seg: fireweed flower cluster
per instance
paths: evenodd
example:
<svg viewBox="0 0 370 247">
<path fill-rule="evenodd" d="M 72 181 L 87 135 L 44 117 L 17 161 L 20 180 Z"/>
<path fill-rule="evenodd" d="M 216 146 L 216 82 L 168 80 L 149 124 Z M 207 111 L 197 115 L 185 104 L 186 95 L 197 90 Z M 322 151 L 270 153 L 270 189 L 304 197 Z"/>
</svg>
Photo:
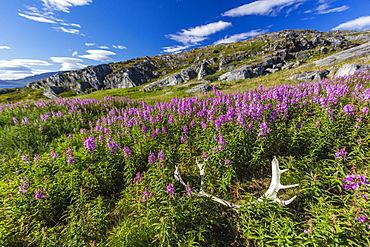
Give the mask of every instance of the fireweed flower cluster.
<svg viewBox="0 0 370 247">
<path fill-rule="evenodd" d="M 60 156 L 56 153 L 52 151 L 51 150 L 50 155 L 52 159 L 55 159 Z"/>
<path fill-rule="evenodd" d="M 148 198 L 153 196 L 154 195 L 150 192 L 146 190 L 148 189 L 145 189 L 142 195 L 141 201 L 144 202 L 146 202 Z"/>
<path fill-rule="evenodd" d="M 156 162 L 156 158 L 154 153 L 151 152 L 148 157 L 148 163 L 150 164 L 154 164 Z"/>
<path fill-rule="evenodd" d="M 73 156 L 73 150 L 72 148 L 68 148 L 66 151 L 67 159 L 67 163 L 74 163 L 75 161 L 74 157 L 73 159 L 74 154 Z"/>
<path fill-rule="evenodd" d="M 346 147 L 344 147 L 342 148 L 337 150 L 337 153 L 336 151 L 335 155 L 337 159 L 341 159 L 345 160 L 348 154 L 348 152 L 344 150 L 346 150 Z"/>
<path fill-rule="evenodd" d="M 96 149 L 95 138 L 93 136 L 89 136 L 86 140 L 85 138 L 84 144 L 85 148 L 88 152 L 92 153 L 96 152 L 94 150 Z"/>
<path fill-rule="evenodd" d="M 158 152 L 157 156 L 160 164 L 162 165 L 162 168 L 164 166 L 163 163 L 165 159 L 165 156 L 163 151 L 159 151 L 161 152 Z"/>
<path fill-rule="evenodd" d="M 141 180 L 142 182 L 143 177 L 139 171 L 136 175 L 137 176 L 133 179 L 133 183 L 139 184 L 140 182 Z"/>
<path fill-rule="evenodd" d="M 265 139 L 267 134 L 271 132 L 273 130 L 270 128 L 268 128 L 268 124 L 267 122 L 263 122 L 260 124 L 258 136 L 262 138 L 263 139 Z"/>
<path fill-rule="evenodd" d="M 355 197 L 359 198 L 361 197 L 365 199 L 365 200 L 369 200 L 368 195 L 370 184 L 367 180 L 366 176 L 364 175 L 359 175 L 349 174 L 351 175 L 347 175 L 343 182 L 343 185 L 344 189 L 349 190 L 354 190 L 355 192 Z M 364 224 L 366 224 L 370 223 L 367 216 L 364 214 L 360 214 L 358 218 L 355 219 L 355 220 Z M 370 225 L 368 225 L 369 230 L 370 229 Z"/>
<path fill-rule="evenodd" d="M 124 157 L 128 159 L 130 159 L 130 155 L 132 155 L 131 150 L 128 146 L 124 146 L 123 153 L 124 151 Z"/>
<path fill-rule="evenodd" d="M 356 218 L 355 220 L 360 222 L 363 223 L 367 223 L 368 221 L 367 222 L 368 219 L 366 215 L 362 214 L 358 217 L 360 218 Z"/>
<path fill-rule="evenodd" d="M 370 186 L 370 182 L 367 181 L 365 175 L 356 175 L 350 174 L 352 175 L 347 175 L 343 182 L 345 182 L 341 185 L 343 185 L 344 189 L 349 190 L 362 191 L 368 194 Z M 368 197 L 366 194 L 362 194 L 362 197 L 366 199 L 368 199 Z"/>
<path fill-rule="evenodd" d="M 117 154 L 118 151 L 122 149 L 122 148 L 117 142 L 112 139 L 114 138 L 109 137 L 107 138 L 106 139 L 106 143 L 108 148 L 111 152 L 113 154 Z"/>
<path fill-rule="evenodd" d="M 230 171 L 238 166 L 237 159 L 229 155 L 237 143 L 246 136 L 252 140 L 268 140 L 270 135 L 275 135 L 277 128 L 286 127 L 287 135 L 307 131 L 307 127 L 314 131 L 322 131 L 339 119 L 348 121 L 352 127 L 357 122 L 361 133 L 363 126 L 368 125 L 370 90 L 367 85 L 370 80 L 370 73 L 360 73 L 347 78 L 301 83 L 294 85 L 281 85 L 270 88 L 259 87 L 253 90 L 226 95 L 214 88 L 215 97 L 210 94 L 203 98 L 196 97 L 179 99 L 175 98 L 167 102 L 146 103 L 123 97 L 106 97 L 100 100 L 70 98 L 36 102 L 8 103 L 0 106 L 0 111 L 10 116 L 8 120 L 16 130 L 23 128 L 21 114 L 16 115 L 19 119 L 12 119 L 9 113 L 21 111 L 25 106 L 38 112 L 37 119 L 30 118 L 25 127 L 34 126 L 44 132 L 50 131 L 50 126 L 61 124 L 60 133 L 52 133 L 54 138 L 65 138 L 65 145 L 63 150 L 58 149 L 54 152 L 59 152 L 66 162 L 72 163 L 73 158 L 79 157 L 79 162 L 85 162 L 80 158 L 87 153 L 99 153 L 91 158 L 104 159 L 111 154 L 110 160 L 119 160 L 131 166 L 138 165 L 142 171 L 149 164 L 177 161 L 165 147 L 170 147 L 177 150 L 180 140 L 183 144 L 178 152 L 180 157 L 187 150 L 193 150 L 189 145 L 195 144 L 197 148 L 195 155 L 202 155 L 203 160 L 212 159 L 229 168 L 224 170 Z M 137 200 L 145 201 L 152 196 L 150 186 L 142 192 L 142 175 L 131 170 L 128 174 L 134 185 L 141 190 Z M 359 187 L 358 192 L 362 192 L 361 196 L 366 195 L 367 184 L 353 185 L 361 182 L 361 177 L 351 184 L 344 182 L 350 187 Z M 19 193 L 23 194 L 30 190 L 27 179 L 23 178 L 19 185 Z M 164 194 L 171 197 L 173 189 L 172 185 L 162 184 Z M 81 150 L 78 144 L 87 151 L 72 157 L 72 151 L 65 151 L 69 147 L 73 147 L 76 152 Z M 335 156 L 339 159 L 345 159 L 348 154 L 342 147 Z M 300 125 L 297 113 L 307 112 Z M 41 200 L 44 192 L 40 187 L 35 196 Z M 192 190 L 187 186 L 183 193 L 192 197 Z M 87 170 L 92 174 L 96 164 L 92 162 Z M 362 221 L 369 220 L 359 215 Z M 119 159 L 124 156 L 132 159 Z M 117 146 L 124 147 L 121 151 Z M 12 172 L 14 177 L 19 175 Z M 356 117 L 360 120 L 355 122 Z M 24 171 L 23 167 L 18 167 Z"/>
<path fill-rule="evenodd" d="M 23 177 L 25 178 L 21 178 L 19 187 L 18 194 L 24 194 L 26 193 L 28 188 L 30 185 L 27 178 Z"/>
<path fill-rule="evenodd" d="M 188 196 L 192 196 L 193 195 L 192 192 L 193 190 L 189 187 L 187 186 L 185 189 L 187 197 Z"/>
<path fill-rule="evenodd" d="M 205 160 L 206 161 L 207 161 L 209 156 L 208 155 L 206 152 L 203 152 L 201 158 Z"/>
<path fill-rule="evenodd" d="M 44 191 L 47 191 L 43 188 L 41 189 L 36 190 L 35 195 L 36 196 L 34 196 L 36 200 L 41 199 L 46 199 L 46 192 Z"/>
<path fill-rule="evenodd" d="M 169 193 L 169 198 L 173 197 L 175 193 L 175 189 L 173 184 L 169 184 L 166 189 L 166 192 Z"/>
</svg>

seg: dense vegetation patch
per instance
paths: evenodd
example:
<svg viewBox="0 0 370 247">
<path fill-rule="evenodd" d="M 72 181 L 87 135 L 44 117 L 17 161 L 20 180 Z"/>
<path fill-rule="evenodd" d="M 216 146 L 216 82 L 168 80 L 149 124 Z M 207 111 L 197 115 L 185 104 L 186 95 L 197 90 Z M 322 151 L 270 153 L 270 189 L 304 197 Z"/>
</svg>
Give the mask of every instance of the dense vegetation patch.
<svg viewBox="0 0 370 247">
<path fill-rule="evenodd" d="M 0 246 L 295 246 L 367 246 L 369 242 L 368 164 L 370 156 L 369 73 L 359 73 L 350 77 L 293 85 L 284 85 L 267 88 L 260 86 L 254 90 L 231 94 L 223 94 L 217 90 L 201 99 L 197 97 L 184 99 L 174 98 L 169 103 L 159 102 L 151 104 L 123 97 L 106 97 L 102 99 L 63 99 L 31 102 L 25 101 L 0 105 L 0 150 L 2 164 L 0 168 Z M 282 178 L 282 184 L 300 183 L 299 187 L 285 191 L 279 195 L 282 199 L 298 195 L 292 204 L 284 206 L 267 202 L 251 204 L 266 191 L 271 176 L 270 163 L 273 156 L 277 156 L 282 169 L 291 169 Z M 194 197 L 201 185 L 196 159 L 205 163 L 205 178 L 203 189 L 209 193 L 242 206 L 239 213 L 205 198 Z M 186 188 L 172 177 L 177 164 L 180 168 Z"/>
</svg>

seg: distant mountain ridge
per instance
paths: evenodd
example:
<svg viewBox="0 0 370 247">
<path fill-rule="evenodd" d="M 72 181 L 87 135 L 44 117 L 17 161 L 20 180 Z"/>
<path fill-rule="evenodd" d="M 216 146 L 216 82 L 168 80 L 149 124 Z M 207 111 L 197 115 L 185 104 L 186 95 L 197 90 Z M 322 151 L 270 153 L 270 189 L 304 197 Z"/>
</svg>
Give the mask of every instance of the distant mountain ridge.
<svg viewBox="0 0 370 247">
<path fill-rule="evenodd" d="M 12 80 L 0 80 L 0 86 L 3 85 L 14 85 L 14 87 L 21 87 L 33 82 L 35 82 L 49 77 L 60 72 L 46 72 L 48 73 L 37 74 L 39 75 L 29 76 L 24 78 Z"/>
<path fill-rule="evenodd" d="M 247 40 L 235 43 L 212 45 L 175 53 L 150 57 L 146 56 L 125 61 L 88 67 L 80 70 L 57 73 L 47 78 L 26 85 L 34 89 L 44 89 L 44 94 L 50 98 L 55 98 L 58 94 L 68 91 L 73 91 L 80 95 L 97 90 L 120 88 L 140 87 L 140 90 L 145 91 L 176 85 L 191 81 L 231 81 L 256 77 L 273 73 L 282 70 L 287 70 L 300 66 L 309 58 L 323 56 L 331 52 L 349 49 L 370 41 L 370 31 L 359 32 L 353 31 L 337 31 L 323 32 L 302 29 L 300 30 L 285 30 L 278 32 L 261 34 Z"/>
</svg>

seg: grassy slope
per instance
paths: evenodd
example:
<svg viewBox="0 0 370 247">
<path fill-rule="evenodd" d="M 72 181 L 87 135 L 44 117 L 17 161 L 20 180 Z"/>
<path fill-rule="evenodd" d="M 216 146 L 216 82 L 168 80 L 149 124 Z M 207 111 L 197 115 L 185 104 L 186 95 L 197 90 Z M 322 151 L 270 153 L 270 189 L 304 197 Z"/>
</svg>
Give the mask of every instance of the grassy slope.
<svg viewBox="0 0 370 247">
<path fill-rule="evenodd" d="M 234 93 L 256 88 L 259 84 L 265 87 L 272 87 L 275 85 L 298 83 L 303 82 L 296 80 L 287 80 L 290 76 L 310 71 L 328 68 L 332 66 L 320 67 L 310 64 L 314 61 L 333 54 L 333 53 L 327 55 L 323 55 L 319 57 L 315 57 L 308 60 L 303 64 L 295 69 L 278 71 L 278 72 L 264 76 L 230 82 L 221 82 L 217 81 L 209 84 L 218 88 L 218 90 L 224 93 Z M 184 92 L 192 86 L 182 88 L 179 84 L 178 86 L 167 87 L 167 88 L 144 92 L 140 91 L 140 87 L 125 89 L 116 89 L 96 91 L 90 94 L 76 96 L 79 98 L 85 99 L 92 98 L 100 99 L 106 96 L 125 96 L 139 100 L 150 101 L 167 101 L 175 97 L 183 98 L 184 97 L 192 97 L 195 95 L 202 97 L 204 93 L 190 94 Z M 335 65 L 338 68 L 347 63 L 362 63 L 366 62 L 366 58 L 359 58 L 341 62 Z M 165 94 L 168 92 L 174 92 L 170 94 Z M 332 71 L 335 73 L 335 69 Z"/>
<path fill-rule="evenodd" d="M 253 64 L 261 61 L 261 55 L 255 56 L 256 52 L 262 51 L 264 46 L 269 44 L 273 41 L 249 39 L 249 40 L 229 44 L 215 45 L 200 47 L 188 51 L 184 51 L 176 54 L 169 54 L 165 56 L 175 56 L 176 60 L 173 61 L 171 66 L 162 58 L 166 55 L 161 55 L 150 57 L 142 57 L 120 62 L 112 63 L 109 65 L 116 71 L 125 68 L 127 68 L 141 64 L 144 60 L 149 59 L 161 67 L 155 71 L 159 73 L 166 69 L 167 74 L 157 79 L 179 72 L 180 70 L 204 59 L 209 59 L 213 57 L 219 57 L 220 53 L 226 56 L 231 55 L 248 57 L 239 61 L 235 61 L 229 64 L 233 64 L 237 67 L 246 64 Z M 233 93 L 255 88 L 258 84 L 267 87 L 288 83 L 295 83 L 299 81 L 287 81 L 286 79 L 292 75 L 314 70 L 322 69 L 309 64 L 313 61 L 321 59 L 336 52 L 330 52 L 325 55 L 314 54 L 313 58 L 304 59 L 304 63 L 300 66 L 293 69 L 281 71 L 271 74 L 254 78 L 229 82 L 220 82 L 216 81 L 210 84 L 225 93 Z M 167 101 L 175 97 L 181 98 L 194 96 L 194 94 L 183 93 L 193 86 L 185 87 L 181 85 L 155 89 L 151 91 L 141 92 L 142 85 L 134 88 L 120 89 L 102 90 L 83 95 L 77 95 L 73 92 L 65 92 L 58 97 L 76 97 L 84 99 L 91 98 L 101 99 L 107 96 L 125 96 L 139 100 L 150 101 Z M 42 90 L 36 90 L 24 87 L 19 91 L 4 94 L 0 94 L 0 103 L 13 102 L 24 100 L 30 100 L 47 99 L 43 94 Z M 336 65 L 338 67 L 343 63 L 366 62 L 365 58 L 346 61 Z M 222 71 L 208 76 L 204 79 L 209 79 L 214 80 L 218 74 L 226 73 L 228 71 Z M 363 43 L 360 41 L 352 41 L 352 43 Z M 203 93 L 198 94 L 201 98 Z M 351 35 L 358 35 L 358 33 L 354 33 Z M 267 55 L 266 51 L 263 56 Z M 155 80 L 150 80 L 149 83 Z"/>
</svg>

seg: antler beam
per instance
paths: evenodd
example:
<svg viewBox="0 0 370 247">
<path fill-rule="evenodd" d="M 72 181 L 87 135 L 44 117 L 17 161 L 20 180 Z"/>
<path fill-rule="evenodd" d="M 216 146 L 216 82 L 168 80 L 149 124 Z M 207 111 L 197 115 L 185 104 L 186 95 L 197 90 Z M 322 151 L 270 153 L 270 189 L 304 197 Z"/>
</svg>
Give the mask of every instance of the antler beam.
<svg viewBox="0 0 370 247">
<path fill-rule="evenodd" d="M 282 185 L 280 182 L 281 174 L 289 170 L 288 169 L 280 170 L 278 161 L 275 156 L 272 161 L 272 177 L 270 185 L 268 189 L 265 194 L 254 202 L 252 203 L 261 202 L 265 199 L 284 205 L 290 204 L 296 197 L 295 196 L 288 200 L 282 200 L 277 197 L 277 194 L 280 189 L 285 189 L 295 187 L 300 184 L 286 185 Z M 196 158 L 196 162 L 200 171 L 201 183 L 201 187 L 199 192 L 194 196 L 201 197 L 206 197 L 210 198 L 214 201 L 233 209 L 238 212 L 238 208 L 240 208 L 240 205 L 236 205 L 232 203 L 221 199 L 207 193 L 203 190 L 204 176 L 204 164 L 198 162 Z M 188 187 L 183 180 L 179 171 L 179 166 L 175 166 L 174 178 L 186 187 Z"/>
<path fill-rule="evenodd" d="M 295 196 L 290 199 L 285 201 L 278 198 L 277 199 L 277 194 L 280 189 L 285 189 L 299 186 L 299 184 L 287 185 L 282 185 L 280 182 L 281 174 L 289 170 L 289 169 L 280 170 L 278 161 L 274 155 L 274 157 L 272 161 L 272 176 L 270 185 L 268 189 L 264 195 L 257 200 L 258 202 L 262 202 L 265 197 L 273 202 L 276 202 L 283 205 L 287 205 L 291 203 L 296 197 L 297 196 Z"/>
</svg>

